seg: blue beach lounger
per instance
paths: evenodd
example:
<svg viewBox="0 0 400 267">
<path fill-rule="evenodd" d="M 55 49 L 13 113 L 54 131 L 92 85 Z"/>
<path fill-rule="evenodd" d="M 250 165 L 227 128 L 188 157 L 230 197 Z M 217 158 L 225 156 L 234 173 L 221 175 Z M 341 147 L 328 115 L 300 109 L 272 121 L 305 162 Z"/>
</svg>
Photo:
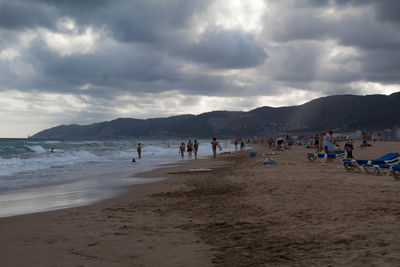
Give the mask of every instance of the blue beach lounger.
<svg viewBox="0 0 400 267">
<path fill-rule="evenodd" d="M 346 155 L 346 150 L 340 150 L 335 153 L 330 153 L 326 154 L 327 159 L 328 161 L 332 161 L 336 159 L 344 159 Z"/>
<path fill-rule="evenodd" d="M 356 172 L 361 172 L 361 166 L 368 174 L 368 170 L 367 167 L 374 165 L 393 165 L 399 163 L 400 158 L 400 154 L 398 153 L 389 153 L 379 158 L 373 159 L 343 159 L 342 161 L 346 170 L 346 171 L 351 172 L 358 171 Z"/>
<path fill-rule="evenodd" d="M 391 167 L 394 165 L 386 164 L 371 164 L 367 163 L 362 166 L 367 174 L 373 174 L 386 175 L 390 173 L 391 171 Z M 374 170 L 371 173 L 370 169 Z"/>
<path fill-rule="evenodd" d="M 317 159 L 321 160 L 325 158 L 325 154 L 323 153 L 318 152 L 314 153 L 307 153 L 307 157 L 309 161 L 313 161 Z"/>
<path fill-rule="evenodd" d="M 392 172 L 392 174 L 395 180 L 400 180 L 400 164 L 396 164 L 398 165 L 392 165 L 390 168 Z"/>
<path fill-rule="evenodd" d="M 393 176 L 396 180 L 400 180 L 400 164 L 393 165 L 389 164 L 367 164 L 363 165 L 365 166 L 368 173 L 383 175 L 385 175 L 392 174 Z M 371 173 L 370 171 L 369 173 L 368 168 L 372 168 L 373 170 Z"/>
</svg>

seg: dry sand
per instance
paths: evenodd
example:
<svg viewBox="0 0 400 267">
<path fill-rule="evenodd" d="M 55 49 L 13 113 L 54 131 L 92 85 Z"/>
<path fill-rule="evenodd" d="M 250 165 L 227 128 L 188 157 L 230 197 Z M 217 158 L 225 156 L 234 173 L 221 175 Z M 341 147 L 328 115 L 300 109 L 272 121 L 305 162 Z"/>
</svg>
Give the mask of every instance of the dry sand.
<svg viewBox="0 0 400 267">
<path fill-rule="evenodd" d="M 400 184 L 390 176 L 382 176 L 347 173 L 340 163 L 310 163 L 306 158 L 307 149 L 297 147 L 292 150 L 278 153 L 273 156 L 278 163 L 270 166 L 263 166 L 264 157 L 249 158 L 249 151 L 221 156 L 217 159 L 196 160 L 142 174 L 141 177 L 166 177 L 170 178 L 161 182 L 132 186 L 128 193 L 118 198 L 90 206 L 0 219 L 0 266 L 344 266 L 400 266 Z M 359 158 L 373 158 L 389 152 L 400 152 L 400 143 L 381 142 L 366 150 L 356 149 L 353 154 Z M 214 167 L 215 171 L 204 173 L 187 172 L 191 167 Z M 257 146 L 253 150 L 267 153 L 267 147 Z"/>
</svg>

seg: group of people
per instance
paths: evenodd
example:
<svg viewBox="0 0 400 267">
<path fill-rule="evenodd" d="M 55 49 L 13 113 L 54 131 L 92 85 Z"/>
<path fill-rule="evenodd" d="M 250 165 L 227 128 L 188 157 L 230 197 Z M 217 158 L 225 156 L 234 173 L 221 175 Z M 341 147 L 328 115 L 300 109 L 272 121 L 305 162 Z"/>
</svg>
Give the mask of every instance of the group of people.
<svg viewBox="0 0 400 267">
<path fill-rule="evenodd" d="M 185 156 L 185 152 L 187 152 L 188 158 L 188 159 L 192 159 L 192 157 L 193 153 L 196 160 L 198 157 L 199 143 L 196 139 L 192 144 L 192 140 L 188 140 L 188 143 L 186 144 L 182 141 L 179 147 L 179 153 L 180 155 L 183 160 Z M 214 137 L 211 142 L 212 150 L 213 154 L 213 158 L 216 158 L 217 153 L 217 149 L 222 150 L 221 146 L 218 142 L 215 137 Z M 138 143 L 137 148 L 137 150 L 138 158 L 141 159 L 142 153 L 142 148 L 141 143 Z M 241 142 L 241 149 L 244 144 L 244 142 L 242 146 L 242 139 Z M 134 160 L 133 158 L 132 162 L 136 162 L 135 158 Z"/>
<path fill-rule="evenodd" d="M 179 148 L 179 149 L 180 154 L 183 160 L 185 152 L 185 149 L 188 154 L 188 158 L 190 159 L 192 158 L 192 154 L 193 152 L 196 160 L 197 158 L 198 151 L 199 147 L 199 143 L 195 139 L 193 144 L 190 138 L 187 144 L 187 146 L 183 141 L 181 144 Z"/>
<path fill-rule="evenodd" d="M 335 141 L 332 130 L 330 130 L 326 133 L 327 132 L 322 132 L 321 135 L 317 134 L 315 136 L 313 139 L 313 147 L 328 154 L 329 153 L 335 153 L 339 151 L 339 146 Z M 347 158 L 351 158 L 353 157 L 352 153 L 354 148 L 351 140 L 349 140 L 345 143 L 344 147 L 344 151 L 345 150 L 347 154 Z"/>
<path fill-rule="evenodd" d="M 235 139 L 233 142 L 235 147 L 235 151 L 237 151 L 238 147 L 239 146 L 240 146 L 240 150 L 242 150 L 244 148 L 245 144 L 244 140 L 242 139 Z"/>
<path fill-rule="evenodd" d="M 320 150 L 324 150 L 326 154 L 327 153 L 334 153 L 335 151 L 335 142 L 332 129 L 327 132 L 329 133 L 324 132 L 323 131 L 321 135 L 318 134 L 317 133 L 313 139 L 313 143 L 315 149 L 316 148 Z"/>
</svg>

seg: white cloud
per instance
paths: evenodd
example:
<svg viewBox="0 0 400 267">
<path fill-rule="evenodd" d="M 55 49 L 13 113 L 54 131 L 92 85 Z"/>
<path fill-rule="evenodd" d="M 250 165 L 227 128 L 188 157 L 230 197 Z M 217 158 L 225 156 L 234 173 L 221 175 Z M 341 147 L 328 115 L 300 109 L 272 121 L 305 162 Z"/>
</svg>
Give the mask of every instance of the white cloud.
<svg viewBox="0 0 400 267">
<path fill-rule="evenodd" d="M 8 61 L 12 61 L 13 60 L 20 55 L 19 51 L 17 49 L 13 48 L 7 48 L 5 49 L 0 51 L 0 60 Z"/>
<path fill-rule="evenodd" d="M 384 94 L 389 95 L 396 92 L 400 92 L 400 84 L 385 84 L 374 82 L 362 81 L 358 81 L 360 82 L 354 82 L 350 84 L 350 87 L 358 90 L 362 93 L 366 95 L 369 94 Z"/>
<path fill-rule="evenodd" d="M 68 56 L 74 54 L 86 54 L 94 52 L 96 47 L 96 43 L 100 37 L 100 33 L 95 32 L 91 27 L 87 27 L 85 31 L 81 34 L 74 32 L 66 33 L 54 32 L 44 29 L 39 30 L 40 35 L 48 47 L 62 56 Z"/>
</svg>

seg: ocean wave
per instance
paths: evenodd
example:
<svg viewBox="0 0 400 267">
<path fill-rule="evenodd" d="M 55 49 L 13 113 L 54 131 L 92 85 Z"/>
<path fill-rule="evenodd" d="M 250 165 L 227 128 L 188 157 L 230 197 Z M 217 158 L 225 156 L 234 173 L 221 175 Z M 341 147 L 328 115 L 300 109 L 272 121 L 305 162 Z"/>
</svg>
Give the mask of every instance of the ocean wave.
<svg viewBox="0 0 400 267">
<path fill-rule="evenodd" d="M 81 150 L 83 151 L 72 151 L 64 153 L 60 151 L 55 151 L 59 153 L 43 153 L 37 157 L 25 158 L 18 157 L 10 158 L 0 158 L 0 164 L 2 167 L 0 170 L 0 176 L 5 176 L 14 175 L 18 173 L 30 172 L 52 168 L 57 167 L 68 165 L 72 165 L 77 163 L 94 162 L 102 162 L 107 161 L 107 157 L 101 157 L 87 151 Z M 34 148 L 38 151 L 43 151 L 39 148 Z"/>
<path fill-rule="evenodd" d="M 26 145 L 25 148 L 32 152 L 37 153 L 44 153 L 49 152 L 45 150 L 47 149 L 44 149 L 41 145 L 37 145 L 31 146 Z"/>
<path fill-rule="evenodd" d="M 45 141 L 42 143 L 49 144 L 59 144 L 63 142 L 59 141 L 55 141 L 49 140 L 51 141 Z"/>
</svg>

